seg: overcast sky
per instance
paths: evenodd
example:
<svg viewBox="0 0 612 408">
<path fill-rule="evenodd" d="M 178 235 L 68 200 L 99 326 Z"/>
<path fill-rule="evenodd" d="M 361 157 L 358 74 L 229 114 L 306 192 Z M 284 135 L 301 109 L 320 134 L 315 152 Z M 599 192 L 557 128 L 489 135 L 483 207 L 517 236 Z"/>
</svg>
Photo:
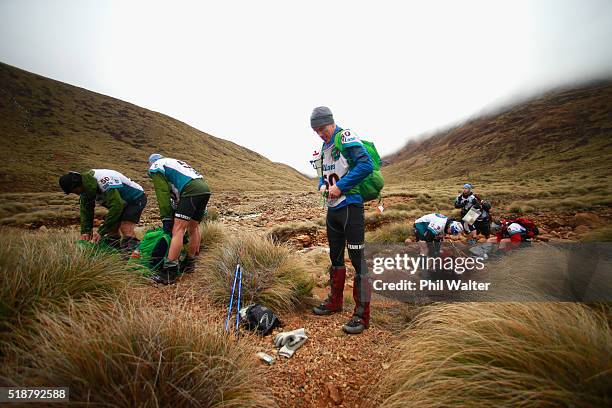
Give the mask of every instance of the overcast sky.
<svg viewBox="0 0 612 408">
<path fill-rule="evenodd" d="M 327 105 L 333 110 L 337 123 L 376 143 L 381 154 L 391 153 L 419 134 L 450 125 L 513 99 L 555 86 L 612 75 L 612 0 L 488 1 L 263 1 L 172 1 L 0 0 L 0 61 L 173 116 L 201 130 L 247 147 L 312 175 L 309 163 L 313 150 L 320 148 L 320 139 L 310 130 L 309 115 L 314 106 Z"/>
</svg>

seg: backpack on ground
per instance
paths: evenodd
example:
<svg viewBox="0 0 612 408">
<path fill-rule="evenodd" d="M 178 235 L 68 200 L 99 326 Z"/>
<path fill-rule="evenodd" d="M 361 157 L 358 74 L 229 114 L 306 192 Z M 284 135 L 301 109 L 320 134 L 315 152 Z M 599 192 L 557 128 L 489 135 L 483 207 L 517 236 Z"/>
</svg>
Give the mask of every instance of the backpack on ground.
<svg viewBox="0 0 612 408">
<path fill-rule="evenodd" d="M 247 329 L 254 331 L 264 336 L 270 333 L 275 328 L 282 325 L 282 324 L 278 317 L 268 308 L 259 304 L 252 304 L 240 310 L 240 316 L 241 320 Z"/>
<path fill-rule="evenodd" d="M 384 186 L 384 180 L 380 170 L 381 166 L 381 161 L 380 156 L 373 142 L 362 140 L 361 141 L 364 147 L 368 153 L 372 161 L 374 169 L 372 173 L 368 176 L 351 191 L 356 190 L 356 192 L 360 194 L 365 202 L 381 198 L 381 191 Z M 354 163 L 344 154 L 344 150 L 342 146 L 342 135 L 340 132 L 335 135 L 334 144 L 338 151 L 346 157 L 349 162 L 349 166 L 352 170 Z"/>
<path fill-rule="evenodd" d="M 167 256 L 170 245 L 171 237 L 161 228 L 155 228 L 147 231 L 140 242 L 139 247 L 134 251 L 139 253 L 138 257 L 133 257 L 130 259 L 140 265 L 145 267 L 151 271 L 157 271 L 163 264 L 164 258 Z"/>
</svg>

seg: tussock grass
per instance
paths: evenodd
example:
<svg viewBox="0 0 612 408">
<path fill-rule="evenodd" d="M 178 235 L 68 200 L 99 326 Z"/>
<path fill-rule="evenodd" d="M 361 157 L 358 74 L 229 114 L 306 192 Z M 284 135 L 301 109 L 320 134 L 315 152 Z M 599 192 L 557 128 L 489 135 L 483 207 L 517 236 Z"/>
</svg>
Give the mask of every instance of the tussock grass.
<svg viewBox="0 0 612 408">
<path fill-rule="evenodd" d="M 219 222 L 213 221 L 209 221 L 211 222 L 200 223 L 201 239 L 201 248 L 206 249 L 211 249 L 212 247 L 221 243 L 226 239 L 226 233 L 223 225 Z"/>
<path fill-rule="evenodd" d="M 220 218 L 220 214 L 218 209 L 214 207 L 210 207 L 212 208 L 208 208 L 206 213 L 204 217 L 204 221 L 207 222 L 216 221 Z"/>
<path fill-rule="evenodd" d="M 119 256 L 99 253 L 95 254 L 88 249 L 76 245 L 76 236 L 67 234 L 17 231 L 3 228 L 0 235 L 0 274 L 2 281 L 0 288 L 0 343 L 10 342 L 14 335 L 21 330 L 30 328 L 37 312 L 41 310 L 61 310 L 69 299 L 76 300 L 109 296 L 117 297 L 127 288 L 137 283 L 139 279 Z"/>
<path fill-rule="evenodd" d="M 413 234 L 412 227 L 412 223 L 407 220 L 384 225 L 376 230 L 366 232 L 365 241 L 372 243 L 404 243 L 405 240 Z"/>
<path fill-rule="evenodd" d="M 137 407 L 192 407 L 268 407 L 276 405 L 263 391 L 261 370 L 254 356 L 256 351 L 247 337 L 239 338 L 225 334 L 219 324 L 209 318 L 191 314 L 175 308 L 167 311 L 148 308 L 144 305 L 123 305 L 117 302 L 110 313 L 93 302 L 79 306 L 73 305 L 65 314 L 40 313 L 41 330 L 27 342 L 33 346 L 20 352 L 21 361 L 5 374 L 13 384 L 33 386 L 69 386 L 71 403 L 99 406 Z"/>
<path fill-rule="evenodd" d="M 612 242 L 612 227 L 605 227 L 600 229 L 594 230 L 589 232 L 582 237 L 582 241 L 587 242 Z"/>
<path fill-rule="evenodd" d="M 365 221 L 366 227 L 369 226 L 392 222 L 394 221 L 407 220 L 414 219 L 421 215 L 421 211 L 417 209 L 409 211 L 397 210 L 393 209 L 389 209 L 381 213 L 378 210 L 374 211 L 369 211 L 365 213 Z"/>
<path fill-rule="evenodd" d="M 202 272 L 199 276 L 203 288 L 215 302 L 224 305 L 228 304 L 231 292 L 232 278 L 236 265 L 240 262 L 243 271 L 242 302 L 245 305 L 249 303 L 260 303 L 269 307 L 278 312 L 295 310 L 300 307 L 311 294 L 314 283 L 308 272 L 304 261 L 286 247 L 275 243 L 269 237 L 265 237 L 252 233 L 242 233 L 228 238 L 223 245 L 217 247 L 204 255 Z"/>
<path fill-rule="evenodd" d="M 475 407 L 523 407 L 564 406 L 583 407 L 610 406 L 611 400 L 612 332 L 604 316 L 581 304 L 569 303 L 463 303 L 427 307 L 404 332 L 404 337 L 393 354 L 393 362 L 381 382 L 385 399 L 383 407 L 417 406 L 422 407 L 456 406 Z"/>
</svg>

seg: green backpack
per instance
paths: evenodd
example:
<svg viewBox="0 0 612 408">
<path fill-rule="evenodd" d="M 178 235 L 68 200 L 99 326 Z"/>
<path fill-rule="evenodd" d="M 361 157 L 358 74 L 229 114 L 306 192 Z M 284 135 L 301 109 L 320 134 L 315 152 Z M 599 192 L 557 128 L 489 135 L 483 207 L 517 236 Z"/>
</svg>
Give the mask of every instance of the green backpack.
<svg viewBox="0 0 612 408">
<path fill-rule="evenodd" d="M 145 267 L 152 271 L 157 270 L 163 263 L 164 259 L 167 255 L 170 246 L 171 238 L 169 234 L 165 233 L 162 228 L 155 228 L 147 231 L 140 242 L 138 249 L 139 253 L 139 257 L 134 257 L 130 258 L 130 261 Z"/>
<path fill-rule="evenodd" d="M 379 155 L 373 142 L 362 140 L 361 141 L 364 147 L 372 160 L 374 169 L 372 173 L 368 176 L 360 183 L 348 192 L 348 194 L 360 194 L 365 202 L 381 198 L 381 191 L 384 186 L 384 180 L 380 170 L 381 166 L 381 160 Z M 352 169 L 355 165 L 350 158 L 345 155 L 342 145 L 342 138 L 341 131 L 334 136 L 334 144 L 336 148 L 348 160 L 350 169 Z"/>
</svg>

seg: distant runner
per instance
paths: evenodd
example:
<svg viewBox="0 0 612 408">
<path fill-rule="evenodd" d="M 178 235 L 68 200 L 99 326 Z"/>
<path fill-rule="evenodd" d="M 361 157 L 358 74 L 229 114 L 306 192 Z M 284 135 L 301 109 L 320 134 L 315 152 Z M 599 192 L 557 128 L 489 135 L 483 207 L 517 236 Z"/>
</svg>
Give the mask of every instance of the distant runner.
<svg viewBox="0 0 612 408">
<path fill-rule="evenodd" d="M 355 306 L 352 317 L 342 328 L 348 334 L 359 334 L 369 327 L 370 311 L 370 285 L 367 267 L 364 255 L 364 235 L 365 227 L 363 198 L 355 187 L 374 171 L 371 158 L 358 137 L 353 131 L 339 127 L 335 124 L 331 110 L 326 107 L 318 107 L 313 110 L 310 120 L 312 128 L 324 142 L 321 153 L 322 175 L 319 182 L 319 190 L 326 196 L 327 216 L 327 233 L 330 249 L 331 266 L 329 271 L 331 291 L 327 299 L 312 311 L 318 315 L 327 315 L 342 311 L 344 286 L 346 275 L 346 267 L 344 261 L 345 246 L 348 246 L 349 257 L 356 272 L 353 287 L 353 295 Z M 341 147 L 342 153 L 337 146 Z"/>
<path fill-rule="evenodd" d="M 202 175 L 183 161 L 165 157 L 154 152 L 149 158 L 150 167 L 148 173 L 153 182 L 158 203 L 164 231 L 172 236 L 168 255 L 160 272 L 153 277 L 154 281 L 167 285 L 175 282 L 179 272 L 179 257 L 185 232 L 189 232 L 189 243 L 183 271 L 187 273 L 193 272 L 195 268 L 195 259 L 199 252 L 201 237 L 199 225 L 203 218 L 211 193 L 209 186 L 204 180 Z M 176 210 L 173 209 L 172 201 L 176 204 Z"/>
<path fill-rule="evenodd" d="M 147 198 L 142 187 L 117 171 L 106 169 L 93 169 L 82 174 L 75 172 L 70 172 L 60 177 L 59 184 L 63 191 L 67 194 L 71 193 L 80 195 L 81 239 L 96 243 L 103 240 L 110 246 L 129 253 L 138 245 L 139 241 L 135 236 L 134 229 L 140 220 L 141 214 L 147 203 Z M 94 211 L 96 202 L 107 208 L 108 212 L 103 223 L 96 232 L 93 231 Z"/>
</svg>

